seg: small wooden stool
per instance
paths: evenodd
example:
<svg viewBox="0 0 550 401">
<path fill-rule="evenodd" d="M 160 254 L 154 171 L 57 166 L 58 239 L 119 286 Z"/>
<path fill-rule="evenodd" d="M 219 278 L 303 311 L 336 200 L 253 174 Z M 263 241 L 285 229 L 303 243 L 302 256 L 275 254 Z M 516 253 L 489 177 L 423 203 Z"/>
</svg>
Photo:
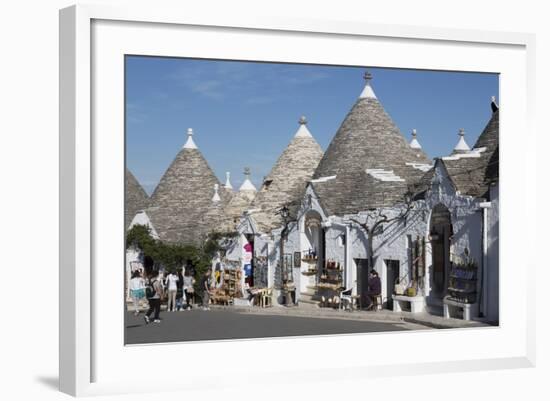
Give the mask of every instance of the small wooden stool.
<svg viewBox="0 0 550 401">
<path fill-rule="evenodd" d="M 370 296 L 372 300 L 372 306 L 371 304 L 372 310 L 377 311 L 382 310 L 382 298 L 381 294 L 377 294 L 379 295 L 370 295 Z"/>
</svg>

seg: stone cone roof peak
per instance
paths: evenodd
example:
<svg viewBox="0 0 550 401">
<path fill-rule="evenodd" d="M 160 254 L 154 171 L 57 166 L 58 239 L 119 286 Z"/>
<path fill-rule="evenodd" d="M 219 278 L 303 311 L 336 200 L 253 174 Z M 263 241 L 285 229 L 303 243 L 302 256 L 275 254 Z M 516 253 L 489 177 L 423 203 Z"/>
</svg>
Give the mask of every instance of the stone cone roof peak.
<svg viewBox="0 0 550 401">
<path fill-rule="evenodd" d="M 255 186 L 253 184 L 250 179 L 250 168 L 246 167 L 244 171 L 245 179 L 242 185 L 240 186 L 239 191 L 251 191 L 256 192 L 257 190 Z"/>
<path fill-rule="evenodd" d="M 372 79 L 372 75 L 369 71 L 365 71 L 364 78 L 366 82 L 365 86 L 362 92 L 359 97 L 360 99 L 367 98 L 371 98 L 375 99 L 377 98 L 371 85 L 370 82 Z"/>
<path fill-rule="evenodd" d="M 413 129 L 412 132 L 412 139 L 410 143 L 410 147 L 414 149 L 422 149 L 421 145 L 420 144 L 417 139 L 417 133 L 416 129 Z"/>
<path fill-rule="evenodd" d="M 178 153 L 162 177 L 152 196 L 147 213 L 161 240 L 173 243 L 195 244 L 200 243 L 209 232 L 216 228 L 212 219 L 206 217 L 213 206 L 214 185 L 221 185 L 218 179 L 202 154 L 196 147 L 185 146 Z M 225 191 L 219 191 L 220 202 L 214 204 L 224 206 L 231 196 Z M 189 135 L 188 144 L 192 143 L 192 135 Z"/>
<path fill-rule="evenodd" d="M 198 148 L 194 142 L 192 136 L 193 138 L 193 130 L 192 128 L 188 128 L 187 133 L 188 137 L 186 143 L 184 144 L 183 149 L 198 149 Z"/>
<path fill-rule="evenodd" d="M 221 201 L 221 199 L 218 192 L 219 188 L 219 184 L 214 184 L 214 195 L 211 201 L 216 203 Z"/>
<path fill-rule="evenodd" d="M 299 127 L 295 135 L 295 137 L 312 137 L 311 133 L 310 132 L 307 127 L 307 120 L 305 116 L 301 116 L 300 120 L 299 121 Z"/>
<path fill-rule="evenodd" d="M 463 128 L 462 127 L 459 131 L 458 136 L 459 134 L 459 140 L 457 144 L 454 149 L 454 153 L 463 153 L 467 152 L 471 150 L 470 146 L 466 143 L 464 136 L 465 136 L 465 132 Z"/>
<path fill-rule="evenodd" d="M 275 213 L 284 205 L 291 204 L 292 214 L 296 211 L 292 208 L 299 204 L 304 196 L 308 181 L 312 178 L 313 173 L 323 155 L 323 150 L 308 130 L 308 135 L 295 135 L 281 154 L 269 174 L 265 177 L 261 187 L 257 194 L 251 207 L 256 211 L 252 215 L 259 229 L 265 232 L 281 226 L 280 216 Z M 300 129 L 306 129 L 306 118 L 300 118 Z"/>
<path fill-rule="evenodd" d="M 494 114 L 494 112 L 496 112 L 499 108 L 499 107 L 496 101 L 496 96 L 492 96 L 491 99 L 491 108 Z"/>
<path fill-rule="evenodd" d="M 358 99 L 344 119 L 328 147 L 313 176 L 312 186 L 320 201 L 325 213 L 337 215 L 351 214 L 372 208 L 391 206 L 402 200 L 408 186 L 414 184 L 423 173 L 413 166 L 430 164 L 430 160 L 421 149 L 413 149 L 375 96 L 366 96 Z M 382 179 L 391 174 L 400 180 L 389 181 Z M 368 174 L 366 170 L 379 172 L 376 174 Z M 371 78 L 367 75 L 367 85 Z M 329 177 L 334 179 L 325 180 Z"/>
<path fill-rule="evenodd" d="M 230 181 L 230 172 L 226 172 L 226 177 L 225 188 L 231 190 L 233 189 L 233 187 Z"/>
</svg>

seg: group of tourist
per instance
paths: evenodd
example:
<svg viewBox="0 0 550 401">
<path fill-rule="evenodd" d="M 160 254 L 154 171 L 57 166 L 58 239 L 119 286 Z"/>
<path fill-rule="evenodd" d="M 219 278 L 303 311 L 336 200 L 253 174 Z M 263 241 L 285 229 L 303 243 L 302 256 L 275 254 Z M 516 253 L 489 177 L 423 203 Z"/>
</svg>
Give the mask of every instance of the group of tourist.
<svg viewBox="0 0 550 401">
<path fill-rule="evenodd" d="M 159 270 L 154 268 L 154 262 L 148 255 L 144 259 L 144 271 L 149 273 L 143 273 L 139 270 L 134 271 L 130 280 L 129 285 L 130 294 L 133 302 L 134 312 L 135 316 L 139 315 L 139 302 L 146 298 L 150 307 L 144 316 L 145 324 L 150 324 L 152 316 L 152 323 L 160 323 L 160 317 L 161 303 L 166 299 L 167 307 L 167 312 L 188 311 L 193 308 L 193 302 L 195 294 L 195 278 L 194 269 L 191 267 L 170 272 L 165 276 L 160 274 Z M 212 283 L 211 276 L 212 271 L 209 268 L 200 279 L 200 296 L 202 300 L 202 308 L 209 311 L 209 300 L 211 293 L 211 287 Z"/>
</svg>

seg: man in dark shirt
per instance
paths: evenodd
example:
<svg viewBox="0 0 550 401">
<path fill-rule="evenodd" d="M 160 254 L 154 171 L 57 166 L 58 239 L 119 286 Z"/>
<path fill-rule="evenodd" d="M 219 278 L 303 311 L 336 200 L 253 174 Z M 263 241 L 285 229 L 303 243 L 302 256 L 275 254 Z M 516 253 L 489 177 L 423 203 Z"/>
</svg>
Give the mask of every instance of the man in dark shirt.
<svg viewBox="0 0 550 401">
<path fill-rule="evenodd" d="M 375 270 L 371 270 L 369 275 L 368 284 L 368 288 L 366 297 L 367 305 L 367 309 L 371 309 L 373 305 L 372 297 L 377 296 L 381 294 L 381 282 L 377 272 Z"/>
</svg>

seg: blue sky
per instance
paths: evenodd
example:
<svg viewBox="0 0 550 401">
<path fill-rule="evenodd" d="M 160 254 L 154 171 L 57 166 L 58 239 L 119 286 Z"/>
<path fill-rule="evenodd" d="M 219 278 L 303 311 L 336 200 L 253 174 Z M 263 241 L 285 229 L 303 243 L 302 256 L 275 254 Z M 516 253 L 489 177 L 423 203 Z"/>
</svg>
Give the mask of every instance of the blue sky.
<svg viewBox="0 0 550 401">
<path fill-rule="evenodd" d="M 254 184 L 258 187 L 297 130 L 299 117 L 305 115 L 308 121 L 308 128 L 324 150 L 364 87 L 364 67 L 324 66 L 126 56 L 126 139 L 127 165 L 148 193 L 152 193 L 156 185 L 185 142 L 188 127 L 194 128 L 194 141 L 220 180 L 224 183 L 226 170 L 231 172 L 233 186 L 238 187 L 242 183 L 244 166 L 250 167 Z M 419 141 L 430 158 L 450 154 L 458 139 L 458 128 L 465 128 L 467 143 L 472 146 L 490 117 L 490 97 L 498 95 L 498 74 L 446 72 L 369 68 L 373 76 L 372 87 L 386 110 L 408 140 L 413 127 L 417 129 Z"/>
</svg>

